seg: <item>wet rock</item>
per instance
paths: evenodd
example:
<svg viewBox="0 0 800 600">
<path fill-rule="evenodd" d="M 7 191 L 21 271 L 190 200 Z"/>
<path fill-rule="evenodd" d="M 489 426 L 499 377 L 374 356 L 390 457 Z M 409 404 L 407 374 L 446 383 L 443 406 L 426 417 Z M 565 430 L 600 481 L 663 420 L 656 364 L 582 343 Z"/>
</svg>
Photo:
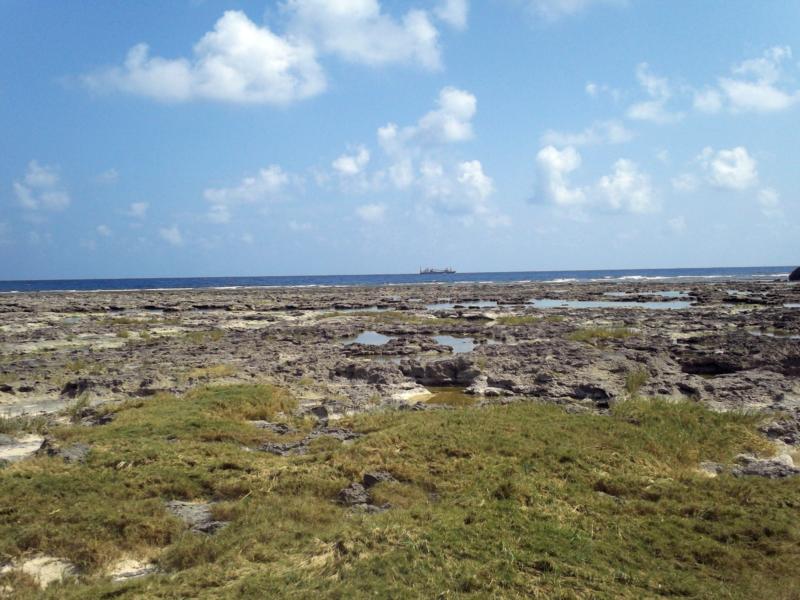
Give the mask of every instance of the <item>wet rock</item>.
<svg viewBox="0 0 800 600">
<path fill-rule="evenodd" d="M 211 509 L 211 504 L 207 503 L 176 501 L 171 501 L 166 504 L 167 510 L 188 525 L 191 531 L 198 533 L 209 534 L 214 534 L 229 523 L 220 521 L 215 521 L 212 516 Z"/>
<path fill-rule="evenodd" d="M 800 281 L 800 267 L 798 267 L 791 272 L 788 278 L 789 281 L 794 281 L 792 282 Z"/>
<path fill-rule="evenodd" d="M 50 439 L 45 439 L 41 446 L 37 452 L 38 455 L 62 458 L 66 463 L 84 463 L 91 449 L 89 445 L 82 443 L 78 443 L 63 447 L 58 445 Z"/>
<path fill-rule="evenodd" d="M 0 384 L 0 392 L 4 393 L 13 394 L 14 394 L 14 389 L 11 385 L 5 384 Z"/>
<path fill-rule="evenodd" d="M 731 470 L 731 474 L 738 477 L 747 476 L 756 476 L 774 479 L 800 475 L 800 469 L 794 466 L 792 458 L 786 454 L 771 458 L 761 459 L 751 455 L 743 454 L 736 457 L 736 461 L 737 465 Z"/>
</svg>

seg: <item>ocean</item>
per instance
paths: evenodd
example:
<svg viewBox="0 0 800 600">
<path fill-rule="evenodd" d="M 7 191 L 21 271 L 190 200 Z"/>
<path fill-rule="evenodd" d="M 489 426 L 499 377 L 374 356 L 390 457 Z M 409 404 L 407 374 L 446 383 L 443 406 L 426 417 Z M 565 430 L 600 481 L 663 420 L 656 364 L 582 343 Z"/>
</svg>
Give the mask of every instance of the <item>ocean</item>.
<svg viewBox="0 0 800 600">
<path fill-rule="evenodd" d="M 503 272 L 436 274 L 429 275 L 405 274 L 290 276 L 209 277 L 175 278 L 77 279 L 0 281 L 0 292 L 7 293 L 58 291 L 80 291 L 219 288 L 255 287 L 366 286 L 373 286 L 427 283 L 514 282 L 538 281 L 545 282 L 609 281 L 719 279 L 742 280 L 787 278 L 794 267 L 784 266 L 753 267 L 603 270 Z"/>
</svg>

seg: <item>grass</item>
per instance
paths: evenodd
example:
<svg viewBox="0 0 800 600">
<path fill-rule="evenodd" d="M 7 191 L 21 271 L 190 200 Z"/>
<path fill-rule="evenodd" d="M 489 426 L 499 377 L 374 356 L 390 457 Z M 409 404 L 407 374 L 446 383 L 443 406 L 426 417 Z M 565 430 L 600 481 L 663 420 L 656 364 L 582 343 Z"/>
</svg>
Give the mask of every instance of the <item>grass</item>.
<svg viewBox="0 0 800 600">
<path fill-rule="evenodd" d="M 18 416 L 16 417 L 0 417 L 0 434 L 10 435 L 20 433 L 42 433 L 47 431 L 48 425 L 48 421 L 46 417 L 42 416 Z"/>
<path fill-rule="evenodd" d="M 226 364 L 217 364 L 204 367 L 200 367 L 189 370 L 184 374 L 184 378 L 206 381 L 228 377 L 235 375 L 237 371 L 234 366 Z"/>
<path fill-rule="evenodd" d="M 640 368 L 626 374 L 625 386 L 626 392 L 632 397 L 637 396 L 642 387 L 646 384 L 649 379 L 649 374 L 647 370 L 643 368 Z"/>
<path fill-rule="evenodd" d="M 710 480 L 695 473 L 700 460 L 730 462 L 738 452 L 766 452 L 768 443 L 756 433 L 757 417 L 708 411 L 696 404 L 629 399 L 616 405 L 608 417 L 568 414 L 556 407 L 532 403 L 476 409 L 361 415 L 342 422 L 365 435 L 349 445 L 321 437 L 306 455 L 285 458 L 241 449 L 277 437 L 244 422 L 251 418 L 279 418 L 295 405 L 290 395 L 269 385 L 202 388 L 182 397 L 163 395 L 126 404 L 111 424 L 96 428 L 61 426 L 49 432 L 61 443 L 86 442 L 93 447 L 86 464 L 66 464 L 55 458 L 38 457 L 0 471 L 0 557 L 42 553 L 69 559 L 83 568 L 83 579 L 40 592 L 19 579 L 0 578 L 0 585 L 13 582 L 18 598 L 239 598 L 374 597 L 633 598 L 675 596 L 698 598 L 794 598 L 800 594 L 796 565 L 800 557 L 800 480 L 739 479 L 724 475 Z M 214 515 L 232 523 L 212 538 L 190 533 L 164 510 L 164 499 L 215 499 Z M 392 473 L 397 482 L 378 484 L 371 492 L 376 503 L 390 502 L 392 509 L 377 515 L 350 512 L 333 502 L 339 489 L 377 468 Z M 103 568 L 123 555 L 155 558 L 164 573 L 116 585 L 102 577 Z"/>
<path fill-rule="evenodd" d="M 593 328 L 585 328 L 579 329 L 571 333 L 568 337 L 571 341 L 575 341 L 584 342 L 592 344 L 602 343 L 611 340 L 625 339 L 634 335 L 634 331 L 630 328 L 620 327 L 607 328 L 603 327 L 597 327 Z"/>
<path fill-rule="evenodd" d="M 211 330 L 206 330 L 192 331 L 185 334 L 185 338 L 190 342 L 198 345 L 218 341 L 224 337 L 225 332 L 216 328 Z"/>
</svg>

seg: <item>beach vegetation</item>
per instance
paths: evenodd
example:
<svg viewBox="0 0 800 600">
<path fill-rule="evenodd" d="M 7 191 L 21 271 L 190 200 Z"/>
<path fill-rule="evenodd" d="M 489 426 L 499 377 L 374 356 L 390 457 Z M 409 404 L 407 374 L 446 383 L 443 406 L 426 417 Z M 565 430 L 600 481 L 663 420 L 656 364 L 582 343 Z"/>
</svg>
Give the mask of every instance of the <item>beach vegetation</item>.
<svg viewBox="0 0 800 600">
<path fill-rule="evenodd" d="M 632 399 L 617 403 L 607 416 L 567 413 L 558 407 L 523 401 L 512 405 L 417 412 L 382 411 L 343 418 L 337 425 L 358 431 L 362 437 L 346 444 L 323 436 L 309 445 L 307 454 L 286 457 L 253 450 L 263 443 L 300 439 L 305 431 L 281 435 L 251 426 L 249 419 L 281 420 L 305 428 L 289 416 L 297 403 L 287 391 L 270 385 L 201 387 L 181 396 L 163 394 L 115 405 L 115 420 L 100 427 L 56 425 L 48 432 L 56 444 L 88 443 L 92 449 L 84 463 L 66 463 L 58 457 L 35 457 L 0 470 L 0 555 L 7 559 L 40 554 L 72 561 L 80 570 L 81 578 L 40 591 L 24 579 L 7 573 L 0 578 L 20 598 L 148 598 L 379 597 L 630 598 L 677 596 L 699 598 L 791 598 L 800 594 L 795 565 L 800 558 L 800 523 L 797 519 L 800 479 L 735 478 L 725 473 L 712 479 L 697 472 L 700 461 L 731 462 L 738 453 L 769 453 L 771 445 L 757 432 L 760 416 L 712 412 L 695 403 Z M 212 501 L 213 517 L 230 523 L 214 535 L 194 534 L 166 510 L 165 500 Z M 335 502 L 339 490 L 375 470 L 390 472 L 393 479 L 370 488 L 373 504 L 389 508 L 376 514 L 348 509 Z M 114 584 L 104 573 L 110 564 L 127 555 L 155 560 L 161 571 L 147 577 Z"/>
</svg>

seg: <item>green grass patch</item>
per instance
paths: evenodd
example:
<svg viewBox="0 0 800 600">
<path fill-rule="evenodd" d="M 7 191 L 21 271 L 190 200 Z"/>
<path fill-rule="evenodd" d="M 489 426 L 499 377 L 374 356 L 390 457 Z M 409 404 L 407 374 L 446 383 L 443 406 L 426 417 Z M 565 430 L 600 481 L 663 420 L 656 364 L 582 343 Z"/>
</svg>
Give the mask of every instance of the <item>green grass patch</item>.
<svg viewBox="0 0 800 600">
<path fill-rule="evenodd" d="M 626 374 L 625 386 L 626 392 L 631 396 L 637 396 L 642 387 L 646 384 L 649 379 L 649 374 L 647 370 L 643 368 L 639 368 Z"/>
<path fill-rule="evenodd" d="M 228 377 L 235 375 L 237 371 L 234 366 L 226 364 L 218 364 L 205 367 L 200 367 L 189 370 L 183 376 L 184 379 L 192 379 L 206 381 Z"/>
<path fill-rule="evenodd" d="M 711 412 L 694 403 L 630 400 L 617 404 L 609 416 L 575 415 L 534 402 L 478 409 L 361 415 L 341 423 L 365 434 L 349 445 L 321 437 L 307 455 L 284 458 L 241 449 L 276 437 L 243 421 L 256 415 L 274 419 L 294 406 L 289 394 L 269 386 L 228 386 L 199 389 L 182 397 L 163 395 L 126 404 L 111 424 L 100 427 L 60 427 L 50 432 L 63 443 L 83 441 L 93 446 L 86 464 L 66 464 L 56 458 L 37 458 L 0 470 L 0 557 L 42 553 L 72 560 L 85 570 L 81 581 L 39 592 L 15 579 L 20 598 L 251 598 L 362 597 L 645 598 L 671 596 L 698 598 L 793 598 L 800 592 L 795 566 L 800 558 L 800 480 L 705 478 L 694 472 L 700 460 L 728 462 L 739 452 L 767 451 L 768 443 L 756 433 L 757 416 Z M 211 538 L 190 533 L 164 510 L 164 499 L 216 499 L 215 514 L 231 524 Z M 371 470 L 388 470 L 397 481 L 378 484 L 371 492 L 376 503 L 391 503 L 392 509 L 376 515 L 351 512 L 333 502 L 339 489 Z M 126 554 L 153 556 L 165 573 L 114 585 L 101 575 L 105 566 Z"/>
<path fill-rule="evenodd" d="M 216 328 L 211 330 L 203 330 L 187 332 L 184 337 L 190 342 L 198 345 L 218 341 L 224 337 L 225 332 Z"/>
</svg>

